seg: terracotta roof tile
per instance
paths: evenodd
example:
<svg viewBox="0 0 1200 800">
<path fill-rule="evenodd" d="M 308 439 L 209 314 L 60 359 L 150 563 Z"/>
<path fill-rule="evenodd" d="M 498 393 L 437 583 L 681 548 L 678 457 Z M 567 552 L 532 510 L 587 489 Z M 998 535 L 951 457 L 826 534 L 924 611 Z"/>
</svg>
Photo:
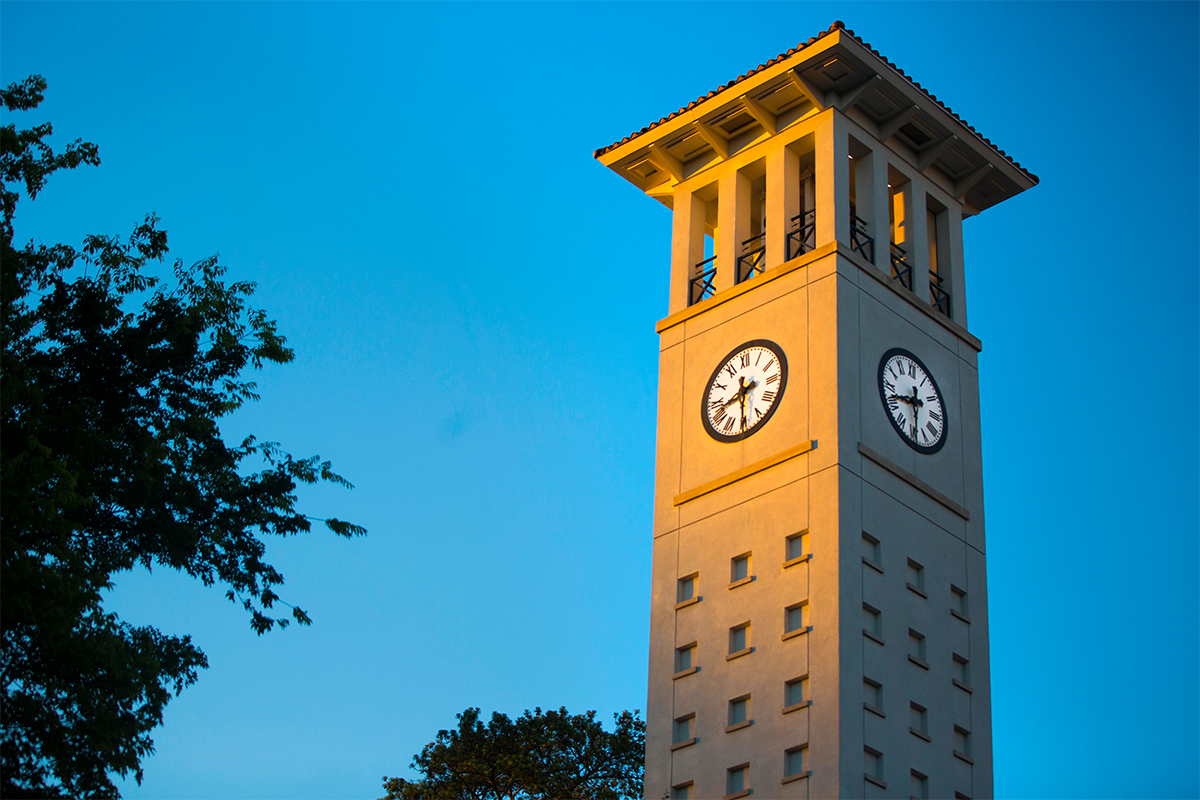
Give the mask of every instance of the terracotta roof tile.
<svg viewBox="0 0 1200 800">
<path fill-rule="evenodd" d="M 910 77 L 901 69 L 860 38 L 840 20 L 836 20 L 825 30 L 750 71 L 694 100 L 686 106 L 633 133 L 612 144 L 594 151 L 594 157 L 597 158 L 615 148 L 690 110 L 704 101 L 790 56 L 837 30 L 843 31 L 903 77 L 990 147 L 1036 183 L 1040 180 L 1000 149 L 931 93 Z"/>
</svg>

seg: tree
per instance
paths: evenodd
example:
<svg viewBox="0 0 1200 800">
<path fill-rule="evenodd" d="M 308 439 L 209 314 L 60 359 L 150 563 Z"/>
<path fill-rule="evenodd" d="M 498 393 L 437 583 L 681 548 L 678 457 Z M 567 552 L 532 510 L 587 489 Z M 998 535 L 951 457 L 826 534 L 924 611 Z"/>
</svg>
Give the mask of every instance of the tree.
<svg viewBox="0 0 1200 800">
<path fill-rule="evenodd" d="M 423 778 L 415 782 L 384 776 L 385 800 L 562 800 L 566 798 L 590 798 L 610 800 L 636 800 L 642 797 L 644 763 L 645 725 L 636 711 L 614 714 L 616 729 L 611 733 L 604 731 L 594 711 L 572 716 L 565 708 L 543 712 L 538 707 L 514 721 L 502 713 L 494 713 L 489 724 L 480 723 L 480 709 L 471 707 L 457 716 L 458 730 L 443 730 L 413 758 L 411 765 Z"/>
<path fill-rule="evenodd" d="M 110 773 L 142 777 L 141 759 L 154 750 L 149 732 L 161 722 L 165 703 L 195 681 L 207 658 L 188 636 L 168 636 L 151 627 L 133 627 L 103 608 L 102 594 L 117 573 L 136 567 L 168 567 L 227 589 L 226 597 L 244 606 L 257 633 L 310 619 L 301 608 L 273 617 L 283 576 L 264 560 L 264 536 L 307 533 L 311 520 L 296 509 L 296 485 L 324 481 L 350 486 L 318 458 L 295 459 L 275 445 L 248 437 L 231 447 L 222 438 L 217 421 L 258 396 L 245 371 L 292 360 L 292 351 L 265 312 L 247 305 L 254 283 L 225 283 L 216 256 L 188 266 L 176 260 L 170 281 L 152 273 L 167 254 L 167 236 L 152 214 L 127 237 L 87 236 L 80 251 L 64 244 L 14 246 L 13 219 L 21 187 L 32 201 L 53 171 L 100 163 L 96 146 L 78 140 L 56 154 L 49 144 L 50 124 L 19 131 L 11 123 L 0 128 L 3 224 L 0 257 L 0 550 L 3 570 L 0 582 L 0 739 L 2 796 L 116 797 Z M 42 100 L 46 82 L 36 75 L 0 92 L 6 112 L 34 109 Z M 324 520 L 333 533 L 348 537 L 366 532 L 347 521 Z"/>
</svg>

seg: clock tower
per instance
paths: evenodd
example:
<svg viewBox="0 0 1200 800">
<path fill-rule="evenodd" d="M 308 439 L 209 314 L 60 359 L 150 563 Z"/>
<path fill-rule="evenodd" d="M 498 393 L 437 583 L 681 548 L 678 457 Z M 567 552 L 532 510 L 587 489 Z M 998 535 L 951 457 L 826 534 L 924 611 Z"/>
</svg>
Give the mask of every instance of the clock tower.
<svg viewBox="0 0 1200 800">
<path fill-rule="evenodd" d="M 828 30 L 595 154 L 602 163 L 674 211 L 668 315 L 658 322 L 660 362 L 645 788 L 646 798 L 831 797 L 991 797 L 993 777 L 978 363 L 981 343 L 969 330 L 961 222 L 1036 184 L 1038 179 L 838 22 Z"/>
</svg>

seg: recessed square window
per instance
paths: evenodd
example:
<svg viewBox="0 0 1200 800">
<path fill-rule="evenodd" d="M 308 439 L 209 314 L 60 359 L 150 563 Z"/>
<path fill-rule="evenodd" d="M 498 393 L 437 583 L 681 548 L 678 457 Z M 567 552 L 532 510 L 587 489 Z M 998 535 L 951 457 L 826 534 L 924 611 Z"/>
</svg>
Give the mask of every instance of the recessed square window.
<svg viewBox="0 0 1200 800">
<path fill-rule="evenodd" d="M 864 677 L 863 681 L 864 707 L 877 714 L 883 716 L 883 689 L 881 683 L 870 678 Z"/>
<path fill-rule="evenodd" d="M 961 589 L 957 586 L 951 585 L 951 610 L 954 615 L 959 617 L 965 621 L 969 621 L 969 615 L 967 597 L 966 591 Z"/>
<path fill-rule="evenodd" d="M 751 553 L 745 553 L 731 559 L 731 574 L 730 583 L 737 583 L 749 580 L 751 576 Z"/>
<path fill-rule="evenodd" d="M 809 677 L 805 675 L 786 682 L 784 704 L 785 709 L 810 702 Z"/>
<path fill-rule="evenodd" d="M 675 672 L 678 673 L 693 669 L 696 665 L 696 661 L 697 643 L 690 643 L 676 649 L 675 666 Z"/>
<path fill-rule="evenodd" d="M 924 734 L 924 738 L 928 736 L 928 712 L 926 708 L 919 704 L 914 702 L 910 702 L 910 731 L 917 734 Z"/>
<path fill-rule="evenodd" d="M 693 713 L 674 719 L 673 744 L 679 744 L 692 740 L 695 736 L 695 714 Z"/>
<path fill-rule="evenodd" d="M 882 622 L 880 610 L 864 602 L 863 607 L 863 626 L 865 634 L 881 643 L 883 642 L 882 631 Z"/>
<path fill-rule="evenodd" d="M 805 601 L 789 607 L 785 609 L 785 637 L 789 634 L 796 634 L 804 632 L 810 629 L 809 604 Z"/>
<path fill-rule="evenodd" d="M 918 631 L 910 628 L 908 634 L 908 651 L 909 659 L 921 666 L 928 668 L 926 657 L 926 637 Z"/>
<path fill-rule="evenodd" d="M 730 628 L 729 641 L 729 654 L 739 653 L 746 650 L 750 647 L 750 622 Z"/>
<path fill-rule="evenodd" d="M 734 726 L 749 721 L 750 717 L 750 695 L 746 695 L 734 699 L 729 702 L 728 715 L 728 726 Z"/>
<path fill-rule="evenodd" d="M 746 791 L 749 787 L 750 783 L 749 776 L 749 765 L 745 764 L 727 770 L 727 796 L 737 794 Z"/>
<path fill-rule="evenodd" d="M 679 579 L 677 585 L 677 603 L 684 603 L 697 598 L 697 590 L 698 572 Z"/>
<path fill-rule="evenodd" d="M 800 776 L 807 773 L 808 769 L 808 749 L 807 745 L 797 747 L 785 750 L 785 777 Z"/>
<path fill-rule="evenodd" d="M 694 800 L 693 788 L 694 784 L 691 782 L 677 785 L 672 787 L 672 800 Z"/>
<path fill-rule="evenodd" d="M 956 653 L 952 657 L 952 675 L 954 680 L 965 688 L 970 687 L 970 671 L 968 659 Z"/>
<path fill-rule="evenodd" d="M 971 756 L 971 735 L 968 730 L 958 725 L 954 725 L 954 747 L 955 755 L 960 757 L 964 756 L 969 760 Z"/>
<path fill-rule="evenodd" d="M 908 588 L 925 598 L 925 572 L 924 567 L 910 557 L 907 561 L 908 583 Z"/>
<path fill-rule="evenodd" d="M 916 770 L 910 770 L 910 797 L 919 800 L 928 800 L 929 796 L 928 781 L 928 777 Z"/>
<path fill-rule="evenodd" d="M 869 746 L 864 746 L 864 770 L 867 777 L 879 782 L 883 780 L 883 756 L 882 752 Z"/>
<path fill-rule="evenodd" d="M 805 530 L 787 537 L 785 541 L 785 567 L 811 555 L 809 531 Z"/>
<path fill-rule="evenodd" d="M 864 562 L 877 569 L 882 572 L 881 544 L 880 540 L 864 531 L 862 534 L 862 557 Z"/>
</svg>

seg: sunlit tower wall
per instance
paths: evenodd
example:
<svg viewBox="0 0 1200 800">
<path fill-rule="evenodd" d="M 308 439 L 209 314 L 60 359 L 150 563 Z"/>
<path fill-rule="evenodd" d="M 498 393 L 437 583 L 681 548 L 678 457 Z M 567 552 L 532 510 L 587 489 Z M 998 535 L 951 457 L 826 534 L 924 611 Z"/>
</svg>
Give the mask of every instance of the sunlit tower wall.
<svg viewBox="0 0 1200 800">
<path fill-rule="evenodd" d="M 968 329 L 962 222 L 1038 183 L 1036 178 L 838 22 L 823 33 L 595 154 L 597 160 L 673 210 L 668 316 L 658 322 L 660 355 L 645 797 L 991 797 L 993 776 L 978 358 L 983 345 Z"/>
</svg>

